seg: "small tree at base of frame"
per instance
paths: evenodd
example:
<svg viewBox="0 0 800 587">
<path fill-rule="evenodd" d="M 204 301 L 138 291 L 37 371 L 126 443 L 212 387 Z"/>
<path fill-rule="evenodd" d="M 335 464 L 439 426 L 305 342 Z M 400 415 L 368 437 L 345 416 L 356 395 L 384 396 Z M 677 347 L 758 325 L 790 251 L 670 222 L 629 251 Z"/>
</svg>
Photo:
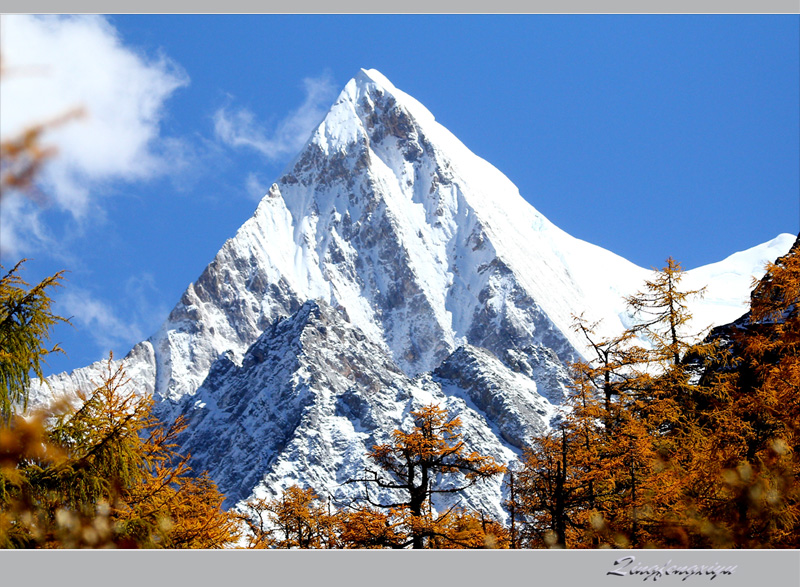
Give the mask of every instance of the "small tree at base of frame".
<svg viewBox="0 0 800 587">
<path fill-rule="evenodd" d="M 481 540 L 466 529 L 472 521 L 454 507 L 441 514 L 434 514 L 431 501 L 434 495 L 458 493 L 475 484 L 505 472 L 505 466 L 496 462 L 492 457 L 480 455 L 475 452 L 468 453 L 460 432 L 461 419 L 448 417 L 447 410 L 436 405 L 427 405 L 411 413 L 414 424 L 410 432 L 395 430 L 392 434 L 392 443 L 375 445 L 369 455 L 379 468 L 366 470 L 363 478 L 350 480 L 349 483 L 365 483 L 365 500 L 373 507 L 388 511 L 406 538 L 397 546 L 414 548 L 441 547 L 446 544 L 456 547 L 472 547 Z M 406 496 L 402 501 L 387 504 L 376 502 L 369 495 L 370 485 Z M 443 476 L 457 480 L 456 485 L 446 488 L 436 484 Z"/>
</svg>

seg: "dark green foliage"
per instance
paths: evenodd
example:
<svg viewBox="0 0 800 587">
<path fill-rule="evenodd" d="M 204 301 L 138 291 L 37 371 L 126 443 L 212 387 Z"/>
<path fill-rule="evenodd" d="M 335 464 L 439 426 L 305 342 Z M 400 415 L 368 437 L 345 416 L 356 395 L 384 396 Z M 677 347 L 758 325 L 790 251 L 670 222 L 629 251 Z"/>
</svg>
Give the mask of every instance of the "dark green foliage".
<svg viewBox="0 0 800 587">
<path fill-rule="evenodd" d="M 48 294 L 48 289 L 60 286 L 63 278 L 63 270 L 27 290 L 29 284 L 19 275 L 25 259 L 18 263 L 0 279 L 0 425 L 7 424 L 16 404 L 26 408 L 31 371 L 37 377 L 42 378 L 42 364 L 49 353 L 64 351 L 57 345 L 49 349 L 45 344 L 49 337 L 51 329 L 56 323 L 69 321 L 51 312 L 52 301 Z"/>
</svg>

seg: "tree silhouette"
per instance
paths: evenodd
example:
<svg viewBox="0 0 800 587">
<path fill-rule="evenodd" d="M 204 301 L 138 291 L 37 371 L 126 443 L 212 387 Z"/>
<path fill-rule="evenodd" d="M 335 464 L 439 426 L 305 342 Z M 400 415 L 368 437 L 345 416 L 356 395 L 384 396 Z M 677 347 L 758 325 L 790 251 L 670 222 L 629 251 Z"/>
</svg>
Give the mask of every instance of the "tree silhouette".
<svg viewBox="0 0 800 587">
<path fill-rule="evenodd" d="M 435 536 L 456 543 L 458 539 L 447 525 L 452 510 L 433 516 L 431 499 L 434 494 L 458 493 L 480 481 L 486 480 L 505 471 L 505 467 L 489 456 L 483 456 L 475 452 L 467 453 L 460 431 L 460 418 L 448 417 L 447 410 L 436 405 L 426 405 L 419 410 L 411 412 L 414 422 L 413 428 L 408 432 L 396 429 L 392 434 L 392 443 L 375 445 L 369 455 L 379 468 L 366 469 L 363 478 L 349 480 L 365 484 L 365 498 L 372 506 L 389 510 L 402 519 L 408 535 L 408 544 L 417 549 L 430 545 Z M 406 498 L 394 503 L 380 503 L 373 501 L 369 494 L 369 485 L 397 491 Z M 454 486 L 442 487 L 441 480 L 446 477 L 457 481 Z"/>
</svg>

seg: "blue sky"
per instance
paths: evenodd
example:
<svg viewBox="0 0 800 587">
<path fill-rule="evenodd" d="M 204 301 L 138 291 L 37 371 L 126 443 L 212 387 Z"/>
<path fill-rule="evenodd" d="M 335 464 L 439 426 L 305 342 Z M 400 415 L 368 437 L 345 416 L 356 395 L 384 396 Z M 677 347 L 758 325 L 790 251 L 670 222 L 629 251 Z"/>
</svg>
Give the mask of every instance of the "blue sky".
<svg viewBox="0 0 800 587">
<path fill-rule="evenodd" d="M 44 205 L 6 197 L 0 210 L 0 255 L 6 268 L 23 256 L 31 258 L 25 275 L 31 283 L 62 268 L 69 270 L 65 288 L 56 293 L 57 311 L 73 317 L 73 327 L 59 327 L 53 335 L 69 354 L 51 359 L 48 373 L 74 368 L 104 357 L 111 348 L 119 357 L 156 330 L 189 282 L 195 279 L 221 246 L 252 213 L 262 192 L 277 178 L 345 84 L 361 68 L 377 68 L 397 86 L 419 100 L 468 147 L 504 172 L 539 211 L 570 234 L 609 249 L 644 267 L 661 266 L 669 254 L 691 269 L 800 228 L 800 16 L 614 16 L 610 15 L 414 16 L 325 15 L 165 16 L 116 15 L 108 17 L 51 18 L 3 17 L 1 50 L 9 72 L 2 82 L 2 134 L 82 105 L 87 115 L 45 135 L 60 151 L 40 177 Z"/>
</svg>

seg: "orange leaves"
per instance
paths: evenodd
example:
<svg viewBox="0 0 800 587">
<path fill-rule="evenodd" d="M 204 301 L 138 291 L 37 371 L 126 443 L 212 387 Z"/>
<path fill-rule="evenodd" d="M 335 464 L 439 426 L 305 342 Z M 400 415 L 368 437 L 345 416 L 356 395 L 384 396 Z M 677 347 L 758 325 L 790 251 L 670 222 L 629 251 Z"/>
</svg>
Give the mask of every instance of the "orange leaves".
<svg viewBox="0 0 800 587">
<path fill-rule="evenodd" d="M 68 409 L 60 415 L 51 414 L 47 426 L 44 419 L 25 421 L 17 417 L 0 438 L 0 450 L 4 465 L 0 473 L 0 544 L 5 546 L 70 547 L 89 546 L 196 548 L 215 548 L 231 544 L 238 534 L 235 518 L 222 509 L 223 497 L 208 476 L 191 477 L 186 457 L 176 453 L 175 437 L 184 427 L 181 421 L 168 428 L 151 415 L 153 399 L 136 395 L 126 388 L 126 378 L 121 368 L 113 369 L 109 360 L 105 379 L 77 410 Z"/>
<path fill-rule="evenodd" d="M 403 515 L 396 509 L 381 511 L 369 507 L 365 507 L 352 511 L 343 511 L 339 513 L 340 543 L 343 548 L 400 548 L 407 542 L 407 536 L 402 527 Z"/>
<path fill-rule="evenodd" d="M 423 548 L 507 548 L 510 540 L 509 532 L 498 522 L 486 518 L 478 512 L 455 507 L 438 514 L 427 508 L 419 515 L 412 514 L 408 505 L 402 504 L 386 508 L 350 504 L 346 509 L 334 509 L 328 500 L 327 508 L 312 489 L 294 485 L 287 488 L 280 497 L 272 499 L 254 499 L 246 504 L 239 516 L 250 528 L 248 548 L 324 548 L 369 549 L 385 548 L 400 549 L 413 546 L 416 537 L 424 539 Z"/>
<path fill-rule="evenodd" d="M 330 543 L 346 548 L 617 547 L 705 548 L 712 547 L 797 547 L 800 534 L 800 314 L 800 245 L 776 263 L 754 293 L 751 320 L 733 328 L 730 339 L 691 344 L 680 337 L 680 328 L 689 318 L 682 301 L 692 293 L 679 291 L 680 266 L 672 260 L 634 306 L 648 311 L 654 354 L 634 346 L 634 330 L 604 341 L 594 341 L 591 326 L 579 321 L 576 327 L 586 336 L 595 354 L 593 362 L 574 365 L 573 391 L 556 430 L 540 437 L 524 455 L 523 469 L 509 475 L 509 529 L 477 512 L 454 507 L 441 513 L 433 510 L 432 497 L 437 493 L 454 493 L 506 470 L 492 458 L 467 449 L 460 434 L 460 421 L 435 404 L 413 412 L 412 429 L 393 431 L 390 442 L 374 446 L 370 455 L 377 466 L 351 482 L 365 483 L 362 504 L 332 513 L 309 507 L 308 511 L 334 529 Z M 394 498 L 397 503 L 377 502 L 368 490 L 376 485 Z M 660 369 L 648 368 L 657 360 Z"/>
<path fill-rule="evenodd" d="M 246 523 L 250 530 L 248 547 L 253 548 L 332 548 L 337 546 L 337 518 L 326 509 L 313 489 L 292 485 L 285 490 L 281 497 L 273 499 L 255 498 L 247 502 L 238 517 Z"/>
<path fill-rule="evenodd" d="M 436 536 L 443 540 L 448 539 L 451 528 L 437 525 L 440 519 L 432 514 L 431 497 L 438 493 L 457 493 L 479 481 L 488 479 L 505 471 L 505 467 L 490 457 L 467 451 L 462 439 L 460 430 L 461 422 L 457 417 L 450 418 L 445 408 L 434 405 L 427 405 L 411 413 L 414 424 L 410 431 L 396 430 L 392 433 L 392 443 L 376 445 L 369 454 L 381 470 L 367 470 L 362 479 L 350 479 L 350 483 L 362 481 L 365 485 L 365 501 L 375 507 L 391 510 L 390 518 L 399 521 L 400 527 L 413 548 L 431 547 Z M 370 484 L 398 491 L 402 496 L 399 503 L 385 504 L 372 502 L 368 492 Z M 444 476 L 456 481 L 443 488 L 442 480 Z"/>
<path fill-rule="evenodd" d="M 641 326 L 609 341 L 592 342 L 590 327 L 579 321 L 578 326 L 596 353 L 592 364 L 576 364 L 574 388 L 560 433 L 541 437 L 526 455 L 523 469 L 516 478 L 513 504 L 523 527 L 522 537 L 529 546 L 718 547 L 797 547 L 800 529 L 800 317 L 800 239 L 789 254 L 775 262 L 753 292 L 751 314 L 702 344 L 690 344 L 680 338 L 680 327 L 688 321 L 683 299 L 698 292 L 679 292 L 680 265 L 670 260 L 660 275 L 648 284 L 649 291 L 628 302 L 649 318 Z M 619 352 L 629 335 L 637 331 L 648 334 L 655 351 L 627 363 Z M 636 369 L 636 361 L 658 361 L 660 370 Z"/>
<path fill-rule="evenodd" d="M 0 198 L 4 197 L 10 190 L 35 195 L 32 191 L 34 181 L 46 161 L 55 155 L 56 148 L 44 146 L 41 140 L 46 131 L 56 128 L 71 120 L 79 118 L 85 115 L 84 109 L 78 108 L 45 122 L 29 126 L 25 131 L 18 135 L 0 142 Z"/>
<path fill-rule="evenodd" d="M 46 444 L 46 434 L 43 423 L 43 417 L 38 414 L 29 419 L 18 416 L 13 416 L 7 427 L 0 427 L 0 473 L 7 476 L 15 474 L 18 463 L 29 461 L 40 461 L 52 460 L 52 452 Z"/>
<path fill-rule="evenodd" d="M 461 508 L 452 508 L 440 514 L 434 514 L 428 509 L 418 516 L 412 515 L 406 505 L 384 511 L 379 511 L 372 508 L 365 508 L 350 512 L 339 512 L 340 542 L 344 548 L 403 548 L 413 544 L 415 536 L 424 537 L 424 548 L 443 549 L 474 548 L 508 548 L 510 540 L 510 532 L 496 521 L 486 518 L 479 512 Z"/>
<path fill-rule="evenodd" d="M 462 473 L 469 485 L 480 479 L 484 479 L 504 472 L 504 466 L 495 462 L 492 457 L 480 455 L 474 451 L 467 454 L 460 433 L 460 418 L 448 418 L 446 409 L 433 405 L 428 405 L 411 413 L 414 420 L 414 428 L 409 432 L 395 430 L 392 434 L 393 444 L 375 445 L 369 455 L 385 470 L 393 474 L 400 487 L 411 489 L 419 480 L 416 475 L 429 480 L 432 474 L 445 473 Z"/>
<path fill-rule="evenodd" d="M 797 451 L 800 444 L 800 268 L 800 239 L 788 254 L 769 265 L 767 273 L 755 288 L 751 296 L 750 321 L 733 334 L 732 351 L 740 355 L 741 361 L 732 375 L 723 379 L 730 396 L 728 405 L 730 430 L 738 431 L 737 438 L 740 450 L 719 463 L 728 491 L 737 507 L 735 516 L 723 516 L 738 541 L 749 547 L 779 546 L 798 546 L 800 531 L 800 458 Z"/>
<path fill-rule="evenodd" d="M 653 344 L 652 356 L 655 361 L 677 365 L 690 346 L 683 329 L 691 319 L 686 302 L 692 297 L 702 297 L 705 288 L 683 292 L 679 287 L 684 271 L 679 263 L 669 256 L 666 266 L 656 273 L 654 279 L 645 281 L 645 291 L 625 298 L 630 309 L 642 320 L 630 330 L 633 334 L 646 336 Z"/>
<path fill-rule="evenodd" d="M 461 449 L 460 436 L 458 432 L 461 422 L 457 417 L 448 420 L 446 410 L 435 405 L 429 405 L 411 413 L 414 420 L 414 427 L 411 432 L 396 430 L 392 432 L 393 445 L 378 445 L 374 447 L 372 455 L 376 460 L 385 459 L 391 459 L 393 455 L 412 459 L 416 462 L 433 462 L 448 454 L 457 454 Z"/>
<path fill-rule="evenodd" d="M 140 487 L 132 488 L 131 498 L 135 500 L 141 494 L 145 498 L 137 500 L 134 508 L 124 501 L 115 512 L 115 518 L 127 526 L 133 526 L 143 520 L 151 523 L 157 536 L 157 545 L 166 548 L 222 548 L 230 545 L 239 532 L 235 518 L 222 509 L 224 499 L 211 479 L 205 473 L 199 477 L 184 476 L 172 476 L 172 483 L 164 483 L 171 475 L 155 475 L 144 480 Z"/>
<path fill-rule="evenodd" d="M 499 523 L 490 519 L 485 519 L 483 515 L 478 512 L 460 508 L 453 508 L 437 516 L 422 516 L 411 521 L 412 531 L 428 537 L 427 548 L 448 549 L 468 548 L 472 549 L 487 548 L 507 548 L 509 541 L 509 532 Z"/>
<path fill-rule="evenodd" d="M 797 241 L 788 254 L 767 266 L 767 272 L 763 279 L 757 283 L 752 294 L 751 316 L 752 322 L 770 322 L 776 324 L 791 324 L 797 319 L 800 300 L 800 264 L 798 246 Z M 795 343 L 799 335 L 795 329 L 793 338 Z"/>
</svg>

